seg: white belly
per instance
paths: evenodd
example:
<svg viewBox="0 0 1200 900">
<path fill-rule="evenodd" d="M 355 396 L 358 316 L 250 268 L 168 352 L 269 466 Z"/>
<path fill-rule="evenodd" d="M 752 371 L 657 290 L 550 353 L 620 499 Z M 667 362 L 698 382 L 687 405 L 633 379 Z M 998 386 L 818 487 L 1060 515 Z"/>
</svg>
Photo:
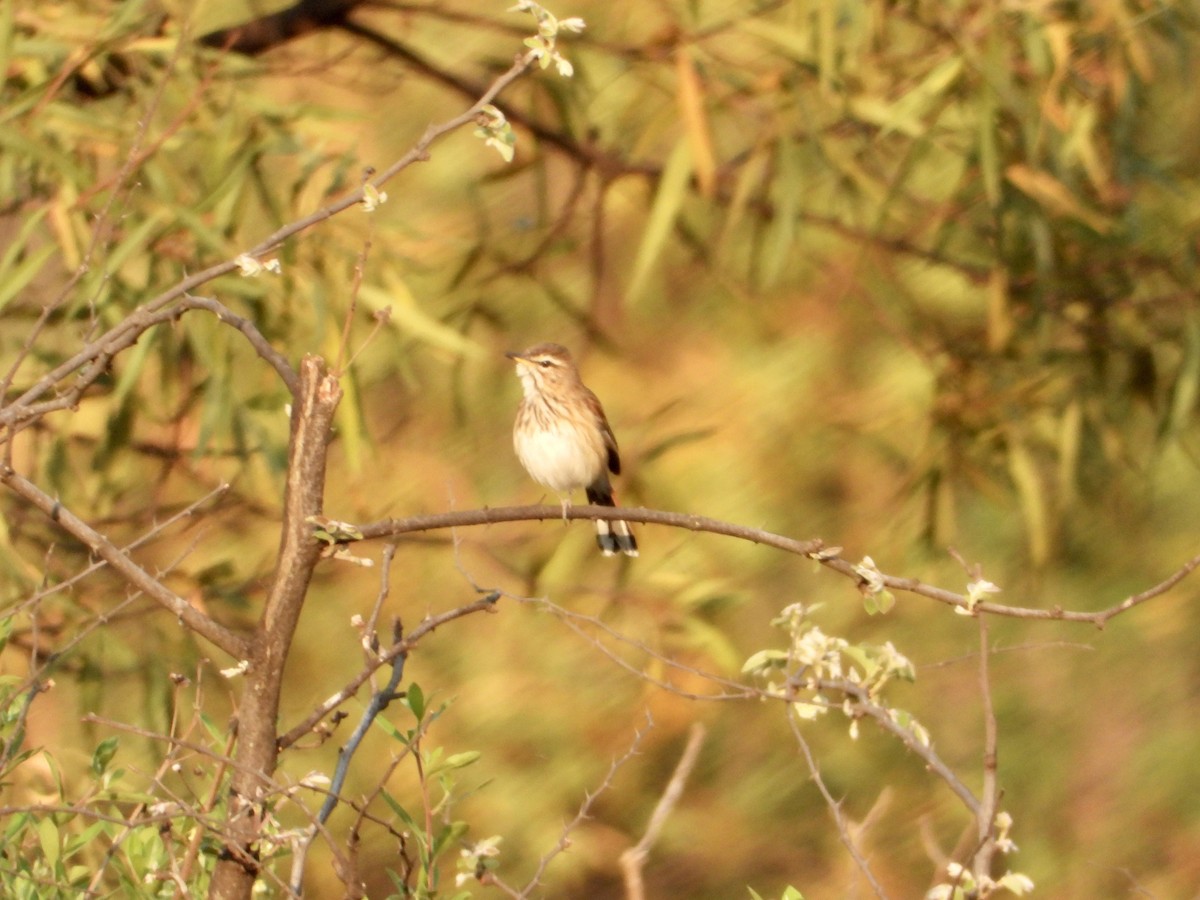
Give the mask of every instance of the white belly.
<svg viewBox="0 0 1200 900">
<path fill-rule="evenodd" d="M 601 473 L 605 458 L 603 447 L 594 447 L 575 429 L 562 429 L 546 430 L 538 429 L 532 433 L 514 432 L 514 446 L 519 460 L 535 481 L 559 493 L 566 493 L 588 486 Z"/>
</svg>

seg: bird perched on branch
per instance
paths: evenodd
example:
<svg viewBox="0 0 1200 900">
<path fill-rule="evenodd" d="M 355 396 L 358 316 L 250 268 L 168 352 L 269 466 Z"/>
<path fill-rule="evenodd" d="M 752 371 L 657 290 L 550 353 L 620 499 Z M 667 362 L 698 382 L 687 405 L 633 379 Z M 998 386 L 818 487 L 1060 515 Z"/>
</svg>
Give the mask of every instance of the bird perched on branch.
<svg viewBox="0 0 1200 900">
<path fill-rule="evenodd" d="M 620 466 L 617 443 L 598 398 L 582 382 L 577 368 L 568 350 L 559 344 L 543 342 L 519 353 L 511 352 L 505 354 L 515 362 L 524 395 L 518 412 L 513 434 L 514 448 L 521 463 L 535 481 L 559 493 L 565 514 L 572 491 L 584 487 L 589 504 L 616 507 L 608 473 L 619 474 Z M 596 520 L 597 542 L 604 555 L 610 556 L 620 552 L 632 557 L 638 556 L 637 541 L 624 520 Z"/>
</svg>

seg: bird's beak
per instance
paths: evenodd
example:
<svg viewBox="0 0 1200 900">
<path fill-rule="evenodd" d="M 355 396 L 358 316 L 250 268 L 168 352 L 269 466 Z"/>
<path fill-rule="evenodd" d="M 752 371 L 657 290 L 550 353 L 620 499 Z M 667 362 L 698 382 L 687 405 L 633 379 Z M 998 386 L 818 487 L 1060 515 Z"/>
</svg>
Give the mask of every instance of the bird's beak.
<svg viewBox="0 0 1200 900">
<path fill-rule="evenodd" d="M 518 363 L 530 364 L 529 360 L 513 350 L 505 353 L 506 357 Z"/>
</svg>

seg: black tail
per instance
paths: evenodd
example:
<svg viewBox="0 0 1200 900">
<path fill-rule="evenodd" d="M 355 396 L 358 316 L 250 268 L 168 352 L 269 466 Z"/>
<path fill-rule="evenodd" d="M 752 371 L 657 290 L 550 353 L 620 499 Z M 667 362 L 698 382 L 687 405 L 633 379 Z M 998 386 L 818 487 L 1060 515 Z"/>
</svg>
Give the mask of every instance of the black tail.
<svg viewBox="0 0 1200 900">
<path fill-rule="evenodd" d="M 637 542 L 627 522 L 620 520 L 596 520 L 597 543 L 604 556 L 612 556 L 619 552 L 632 557 L 639 555 Z M 587 487 L 586 494 L 589 504 L 612 507 L 617 505 L 610 485 L 605 480 Z"/>
</svg>

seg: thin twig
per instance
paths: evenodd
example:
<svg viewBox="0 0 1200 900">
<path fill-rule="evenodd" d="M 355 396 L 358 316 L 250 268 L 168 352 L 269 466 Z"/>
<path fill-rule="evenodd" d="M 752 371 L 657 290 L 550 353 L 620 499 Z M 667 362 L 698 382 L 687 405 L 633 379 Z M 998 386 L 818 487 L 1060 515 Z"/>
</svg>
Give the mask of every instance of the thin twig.
<svg viewBox="0 0 1200 900">
<path fill-rule="evenodd" d="M 707 731 L 701 722 L 695 722 L 692 726 L 683 752 L 669 781 L 653 811 L 648 825 L 641 839 L 633 846 L 622 853 L 619 860 L 624 878 L 626 897 L 630 900 L 644 900 L 643 868 L 652 848 L 657 841 L 666 822 L 681 798 L 687 780 L 696 763 Z"/>
<path fill-rule="evenodd" d="M 245 659 L 249 650 L 249 643 L 244 637 L 219 623 L 172 591 L 167 586 L 136 563 L 122 550 L 27 479 L 10 469 L 0 469 L 0 482 L 8 485 L 13 492 L 40 510 L 102 558 L 130 583 L 173 613 L 188 628 L 236 659 Z"/>
<path fill-rule="evenodd" d="M 581 823 L 590 817 L 591 808 L 599 797 L 610 789 L 619 770 L 631 759 L 638 754 L 642 742 L 654 723 L 647 711 L 645 728 L 635 730 L 633 739 L 623 755 L 613 760 L 605 776 L 597 788 L 587 793 L 575 816 L 565 824 L 555 845 L 540 858 L 533 874 L 524 887 L 517 891 L 512 895 L 523 900 L 531 895 L 535 888 L 539 886 L 547 868 L 554 858 L 567 849 L 571 843 L 570 836 Z"/>
<path fill-rule="evenodd" d="M 685 699 L 712 701 L 745 700 L 760 695 L 757 689 L 736 681 L 687 665 L 656 651 L 642 642 L 626 636 L 597 618 L 570 610 L 543 598 L 515 597 L 521 602 L 534 604 L 548 610 L 573 631 L 591 644 L 612 662 L 641 680 Z M 657 661 L 667 668 L 701 678 L 725 689 L 720 693 L 704 694 L 688 691 L 633 665 L 584 630 L 577 622 L 582 622 L 606 634 L 614 640 L 636 649 Z"/>
<path fill-rule="evenodd" d="M 262 334 L 252 320 L 234 313 L 216 299 L 187 295 L 179 302 L 178 309 L 203 309 L 215 315 L 219 321 L 232 327 L 244 336 L 258 355 L 274 369 L 294 398 L 297 393 L 299 381 L 296 371 L 287 360 Z"/>
<path fill-rule="evenodd" d="M 890 709 L 873 700 L 868 690 L 860 684 L 843 679 L 820 679 L 817 683 L 819 690 L 841 693 L 851 701 L 854 714 L 869 716 L 884 730 L 898 738 L 905 747 L 918 756 L 933 773 L 944 782 L 963 803 L 973 817 L 978 818 L 982 805 L 980 801 L 950 767 L 941 758 L 931 744 L 926 744 L 910 729 L 898 723 L 893 717 Z"/>
<path fill-rule="evenodd" d="M 985 876 L 989 876 L 995 851 L 994 826 L 998 802 L 998 781 L 997 777 L 998 759 L 998 729 L 990 685 L 988 633 L 987 615 L 979 615 L 980 658 L 979 663 L 979 683 L 985 734 L 983 758 L 983 780 L 980 809 L 977 814 L 977 824 L 978 848 L 974 856 L 973 867 L 976 883 L 982 883 Z"/>
<path fill-rule="evenodd" d="M 327 796 L 316 816 L 316 820 L 302 841 L 293 864 L 291 887 L 296 896 L 303 896 L 303 877 L 304 863 L 310 847 L 318 832 L 319 827 L 327 822 L 337 806 L 353 759 L 368 731 L 375 721 L 399 695 L 398 689 L 403 677 L 407 654 L 399 654 L 392 661 L 392 673 L 384 688 L 373 693 L 356 727 L 344 746 L 339 749 L 338 758 Z M 396 634 L 396 641 L 400 642 L 400 635 Z"/>
<path fill-rule="evenodd" d="M 287 748 L 306 735 L 327 715 L 355 694 L 360 686 L 370 679 L 374 672 L 400 655 L 408 652 L 419 643 L 422 638 L 448 622 L 478 612 L 493 612 L 500 595 L 492 593 L 486 597 L 423 620 L 404 640 L 390 648 L 356 675 L 336 693 L 318 705 L 312 713 L 277 740 L 279 750 Z"/>
<path fill-rule="evenodd" d="M 842 803 L 833 796 L 822 778 L 817 762 L 794 714 L 789 707 L 787 720 L 804 758 L 811 777 L 822 796 L 834 820 L 841 841 L 876 895 L 883 900 L 888 896 L 875 876 L 866 857 L 861 853 L 851 835 L 842 808 Z"/>
</svg>

